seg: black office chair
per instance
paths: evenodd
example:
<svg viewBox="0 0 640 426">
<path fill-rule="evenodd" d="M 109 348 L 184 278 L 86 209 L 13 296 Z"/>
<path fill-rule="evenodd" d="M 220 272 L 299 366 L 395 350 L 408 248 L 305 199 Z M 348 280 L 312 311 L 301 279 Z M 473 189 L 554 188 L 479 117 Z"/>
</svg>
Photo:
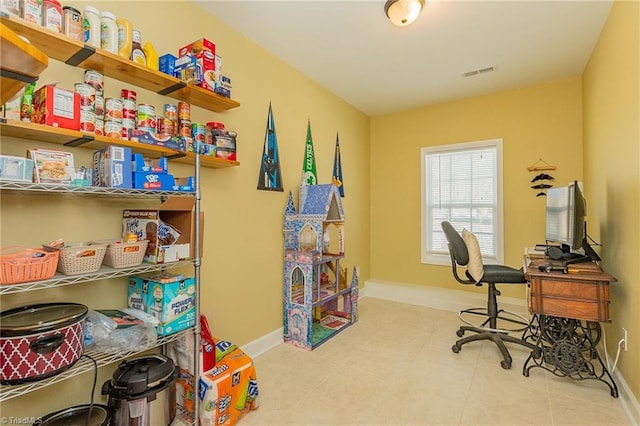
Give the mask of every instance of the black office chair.
<svg viewBox="0 0 640 426">
<path fill-rule="evenodd" d="M 500 364 L 505 370 L 511 368 L 512 360 L 505 343 L 517 343 L 536 351 L 536 346 L 520 338 L 509 335 L 508 333 L 523 331 L 527 328 L 528 324 L 525 318 L 498 308 L 497 299 L 500 293 L 495 284 L 523 284 L 527 283 L 523 271 L 502 265 L 484 265 L 482 276 L 477 283 L 467 269 L 465 273 L 466 279 L 461 277 L 458 273 L 458 266 L 466 267 L 469 263 L 469 253 L 465 241 L 449 222 L 443 221 L 441 225 L 447 239 L 451 258 L 453 275 L 458 282 L 467 285 L 471 284 L 479 286 L 486 284 L 488 288 L 487 308 L 473 308 L 460 311 L 459 318 L 469 326 L 461 326 L 456 333 L 461 339 L 457 340 L 452 349 L 454 353 L 458 353 L 463 345 L 470 342 L 482 340 L 489 340 L 495 343 L 502 354 L 503 359 Z M 480 316 L 486 319 L 479 325 L 473 325 L 464 318 L 467 314 Z M 514 325 L 514 329 L 504 329 L 498 328 L 498 320 L 505 321 Z M 466 331 L 477 333 L 471 336 L 463 337 Z"/>
</svg>

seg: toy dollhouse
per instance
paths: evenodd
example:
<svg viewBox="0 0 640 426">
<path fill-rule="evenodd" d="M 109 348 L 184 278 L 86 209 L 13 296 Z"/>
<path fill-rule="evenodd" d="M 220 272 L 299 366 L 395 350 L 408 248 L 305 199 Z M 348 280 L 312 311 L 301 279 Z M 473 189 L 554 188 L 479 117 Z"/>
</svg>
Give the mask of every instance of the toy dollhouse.
<svg viewBox="0 0 640 426">
<path fill-rule="evenodd" d="M 285 243 L 284 276 L 284 341 L 308 350 L 312 350 L 350 325 L 357 321 L 358 282 L 358 269 L 354 268 L 351 284 L 347 284 L 346 268 L 340 267 L 340 260 L 344 258 L 344 213 L 339 192 L 336 186 L 329 184 L 324 185 L 302 185 L 300 189 L 299 212 L 295 208 L 291 193 L 284 213 L 284 239 Z"/>
</svg>

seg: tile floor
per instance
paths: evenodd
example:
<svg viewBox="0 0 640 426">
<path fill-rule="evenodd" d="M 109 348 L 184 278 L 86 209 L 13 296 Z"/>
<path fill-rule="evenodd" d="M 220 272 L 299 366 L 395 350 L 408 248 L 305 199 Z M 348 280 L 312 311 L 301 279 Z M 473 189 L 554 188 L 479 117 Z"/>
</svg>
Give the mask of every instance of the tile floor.
<svg viewBox="0 0 640 426">
<path fill-rule="evenodd" d="M 596 381 L 576 382 L 566 378 L 559 378 L 539 368 L 532 369 L 529 378 L 522 376 L 522 366 L 528 355 L 526 350 L 517 345 L 509 345 L 514 367 L 507 371 L 499 366 L 500 354 L 491 342 L 477 342 L 464 346 L 458 355 L 451 351 L 459 321 L 455 313 L 365 297 L 359 304 L 359 322 L 311 352 L 282 344 L 254 358 L 257 371 L 260 394 L 260 408 L 247 414 L 239 423 L 244 426 L 257 425 L 472 425 L 479 424 L 504 425 L 631 425 L 618 399 L 611 398 L 607 385 Z"/>
</svg>

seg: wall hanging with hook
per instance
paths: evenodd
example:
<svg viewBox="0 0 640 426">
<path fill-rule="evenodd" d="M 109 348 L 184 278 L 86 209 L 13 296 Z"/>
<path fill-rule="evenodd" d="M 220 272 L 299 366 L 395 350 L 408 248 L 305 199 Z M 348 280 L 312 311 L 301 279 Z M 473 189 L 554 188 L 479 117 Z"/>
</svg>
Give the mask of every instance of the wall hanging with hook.
<svg viewBox="0 0 640 426">
<path fill-rule="evenodd" d="M 551 183 L 555 178 L 551 175 L 545 172 L 556 170 L 555 166 L 550 165 L 540 158 L 537 162 L 527 168 L 528 171 L 537 173 L 530 182 L 535 184 L 530 187 L 539 192 L 535 195 L 538 197 L 542 196 L 546 196 L 546 189 L 553 187 L 553 183 Z"/>
</svg>

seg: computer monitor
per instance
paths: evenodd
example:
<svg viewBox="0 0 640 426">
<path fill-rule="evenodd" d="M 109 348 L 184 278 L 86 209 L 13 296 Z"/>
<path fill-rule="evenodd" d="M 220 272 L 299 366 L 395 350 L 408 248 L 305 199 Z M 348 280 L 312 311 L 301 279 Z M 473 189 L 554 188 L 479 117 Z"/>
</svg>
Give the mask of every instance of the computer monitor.
<svg viewBox="0 0 640 426">
<path fill-rule="evenodd" d="M 587 260 L 597 261 L 601 259 L 589 245 L 586 227 L 586 204 L 580 184 L 575 180 L 572 184 L 562 187 L 550 188 L 547 192 L 546 219 L 545 236 L 547 242 L 557 243 L 561 245 L 562 251 L 566 254 L 565 258 L 569 259 L 575 257 L 577 250 L 583 249 Z"/>
</svg>

